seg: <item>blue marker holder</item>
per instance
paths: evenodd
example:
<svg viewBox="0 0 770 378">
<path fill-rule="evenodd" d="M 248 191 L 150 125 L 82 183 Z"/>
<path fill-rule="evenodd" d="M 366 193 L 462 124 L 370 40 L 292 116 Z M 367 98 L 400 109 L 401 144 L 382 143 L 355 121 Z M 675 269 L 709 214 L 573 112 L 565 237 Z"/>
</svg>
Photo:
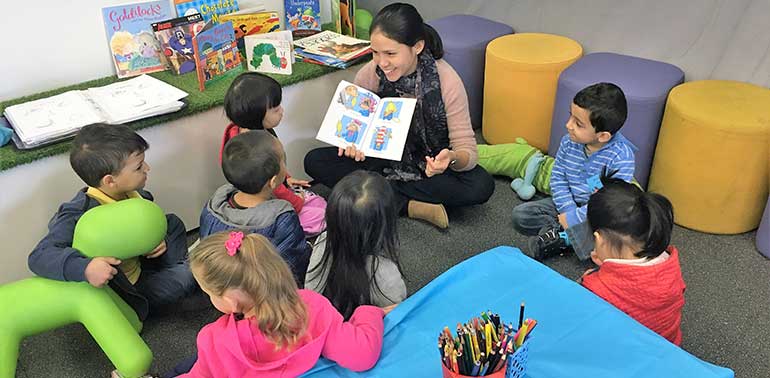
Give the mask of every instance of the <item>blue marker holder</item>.
<svg viewBox="0 0 770 378">
<path fill-rule="evenodd" d="M 532 338 L 530 335 L 519 348 L 510 356 L 511 358 L 506 361 L 505 374 L 505 378 L 525 378 L 526 376 L 528 357 L 529 353 L 528 349 Z"/>
</svg>

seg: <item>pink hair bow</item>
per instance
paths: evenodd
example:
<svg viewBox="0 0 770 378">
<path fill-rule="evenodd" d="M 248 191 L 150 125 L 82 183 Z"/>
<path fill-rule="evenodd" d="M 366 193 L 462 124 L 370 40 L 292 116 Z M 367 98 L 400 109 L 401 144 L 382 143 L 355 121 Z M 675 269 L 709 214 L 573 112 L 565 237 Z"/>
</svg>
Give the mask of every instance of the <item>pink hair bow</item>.
<svg viewBox="0 0 770 378">
<path fill-rule="evenodd" d="M 229 256 L 234 256 L 238 251 L 241 245 L 244 236 L 242 232 L 230 232 L 228 240 L 225 243 L 225 247 Z"/>
</svg>

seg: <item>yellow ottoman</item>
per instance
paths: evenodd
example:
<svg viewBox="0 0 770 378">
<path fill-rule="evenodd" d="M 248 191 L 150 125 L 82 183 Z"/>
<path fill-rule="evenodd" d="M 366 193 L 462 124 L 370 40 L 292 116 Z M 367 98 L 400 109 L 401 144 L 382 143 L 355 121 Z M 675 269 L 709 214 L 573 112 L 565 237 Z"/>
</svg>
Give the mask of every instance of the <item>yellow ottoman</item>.
<svg viewBox="0 0 770 378">
<path fill-rule="evenodd" d="M 487 44 L 483 105 L 482 132 L 486 142 L 492 144 L 513 143 L 518 136 L 527 140 L 529 144 L 543 151 L 547 150 L 549 141 L 552 117 L 558 78 L 562 71 L 582 56 L 582 47 L 576 42 L 568 38 L 555 35 L 535 33 L 521 33 L 500 37 Z"/>
<path fill-rule="evenodd" d="M 649 190 L 665 195 L 673 204 L 676 224 L 707 233 L 730 234 L 746 232 L 758 226 L 768 195 L 770 147 L 770 90 L 752 84 L 730 81 L 705 80 L 685 83 L 672 89 L 668 97 L 651 172 Z"/>
</svg>

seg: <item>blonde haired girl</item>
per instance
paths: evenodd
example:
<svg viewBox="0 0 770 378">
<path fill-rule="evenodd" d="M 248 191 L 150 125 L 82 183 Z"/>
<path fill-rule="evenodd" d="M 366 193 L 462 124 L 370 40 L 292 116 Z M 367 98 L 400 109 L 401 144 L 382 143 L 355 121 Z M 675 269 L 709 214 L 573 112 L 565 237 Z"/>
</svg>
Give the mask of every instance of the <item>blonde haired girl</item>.
<svg viewBox="0 0 770 378">
<path fill-rule="evenodd" d="M 375 306 L 359 306 L 349 321 L 344 322 L 342 316 L 324 296 L 308 290 L 299 290 L 289 268 L 268 239 L 258 234 L 245 235 L 241 232 L 220 232 L 205 239 L 189 256 L 191 269 L 196 280 L 218 310 L 225 314 L 216 321 L 204 327 L 197 337 L 198 357 L 191 369 L 182 377 L 233 377 L 238 376 L 289 377 L 298 376 L 310 369 L 321 356 L 337 362 L 341 366 L 357 371 L 369 370 L 375 364 L 381 352 L 383 333 L 383 310 Z"/>
</svg>

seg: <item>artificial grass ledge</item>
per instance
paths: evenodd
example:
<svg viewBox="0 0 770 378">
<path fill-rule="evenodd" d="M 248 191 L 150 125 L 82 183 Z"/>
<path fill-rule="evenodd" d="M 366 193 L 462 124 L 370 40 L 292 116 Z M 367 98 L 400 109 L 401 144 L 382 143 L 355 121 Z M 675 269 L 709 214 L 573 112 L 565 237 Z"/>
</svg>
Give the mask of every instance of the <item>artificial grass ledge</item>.
<svg viewBox="0 0 770 378">
<path fill-rule="evenodd" d="M 198 90 L 198 81 L 195 72 L 182 75 L 175 75 L 167 71 L 149 74 L 190 94 L 185 99 L 186 107 L 176 112 L 135 121 L 127 124 L 137 130 L 174 120 L 208 110 L 223 104 L 224 96 L 229 86 L 236 75 L 227 76 L 209 85 L 203 93 Z M 15 147 L 12 142 L 0 149 L 0 171 L 2 171 L 40 159 L 69 151 L 71 144 L 71 137 L 69 139 L 50 145 L 29 150 L 20 150 Z M 294 62 L 292 75 L 269 75 L 274 78 L 283 86 L 287 86 L 318 77 L 337 71 L 339 69 L 302 62 Z M 119 81 L 116 76 L 111 76 L 14 99 L 0 102 L 0 113 L 4 112 L 5 107 L 59 94 L 72 90 L 80 90 L 107 85 Z"/>
</svg>

